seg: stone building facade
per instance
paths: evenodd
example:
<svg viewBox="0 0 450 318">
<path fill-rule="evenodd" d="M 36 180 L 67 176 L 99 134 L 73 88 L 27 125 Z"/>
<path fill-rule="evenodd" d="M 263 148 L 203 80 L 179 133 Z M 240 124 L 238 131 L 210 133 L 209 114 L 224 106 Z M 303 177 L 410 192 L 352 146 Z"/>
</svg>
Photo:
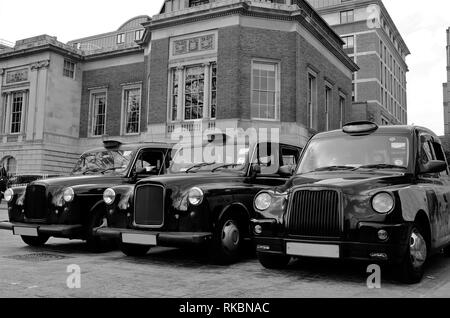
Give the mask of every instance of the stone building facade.
<svg viewBox="0 0 450 318">
<path fill-rule="evenodd" d="M 19 41 L 14 48 L 0 51 L 1 109 L 0 157 L 11 173 L 67 173 L 80 153 L 92 147 L 100 145 L 105 138 L 129 142 L 154 141 L 169 141 L 178 127 L 194 133 L 210 128 L 280 128 L 280 139 L 303 146 L 311 135 L 319 131 L 338 128 L 352 117 L 352 74 L 359 69 L 343 49 L 343 41 L 305 0 L 250 1 L 236 0 L 166 0 L 160 13 L 152 17 L 140 16 L 127 21 L 117 31 L 72 41 L 64 45 L 51 36 L 40 36 Z"/>
</svg>

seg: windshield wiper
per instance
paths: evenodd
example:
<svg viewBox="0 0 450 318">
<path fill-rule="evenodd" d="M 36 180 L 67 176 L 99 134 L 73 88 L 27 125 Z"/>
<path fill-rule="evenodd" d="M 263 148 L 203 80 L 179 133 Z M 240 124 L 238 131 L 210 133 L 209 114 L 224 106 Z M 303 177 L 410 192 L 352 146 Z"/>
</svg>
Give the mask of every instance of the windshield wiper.
<svg viewBox="0 0 450 318">
<path fill-rule="evenodd" d="M 372 164 L 368 165 L 364 165 L 356 168 L 355 170 L 362 169 L 398 169 L 407 170 L 407 168 L 406 167 L 389 164 Z"/>
<path fill-rule="evenodd" d="M 240 164 L 234 163 L 232 164 L 225 164 L 217 167 L 211 170 L 211 172 L 216 172 L 217 170 L 224 169 L 232 167 L 233 168 L 239 166 L 240 166 Z"/>
<path fill-rule="evenodd" d="M 203 167 L 213 165 L 217 163 L 215 162 L 211 162 L 213 163 L 203 163 L 197 164 L 189 168 L 184 172 L 188 173 L 192 171 L 192 170 L 197 168 L 199 169 Z"/>
<path fill-rule="evenodd" d="M 331 171 L 348 170 L 354 170 L 355 168 L 356 167 L 348 166 L 329 166 L 327 167 L 322 167 L 314 170 L 313 172 L 327 171 Z"/>
<path fill-rule="evenodd" d="M 89 169 L 87 170 L 83 172 L 82 171 L 82 175 L 86 175 L 88 173 L 96 173 L 100 172 L 100 169 Z"/>
<path fill-rule="evenodd" d="M 99 171 L 102 175 L 103 174 L 109 171 L 114 171 L 123 167 L 112 167 Z"/>
</svg>

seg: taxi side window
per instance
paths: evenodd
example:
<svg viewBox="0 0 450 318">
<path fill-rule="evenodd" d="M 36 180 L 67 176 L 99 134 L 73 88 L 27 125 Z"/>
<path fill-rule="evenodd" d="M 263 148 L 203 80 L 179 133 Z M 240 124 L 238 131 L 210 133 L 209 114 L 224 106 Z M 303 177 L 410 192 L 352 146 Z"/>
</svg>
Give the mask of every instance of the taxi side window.
<svg viewBox="0 0 450 318">
<path fill-rule="evenodd" d="M 420 152 L 420 158 L 421 164 L 425 164 L 432 160 L 433 160 L 433 153 L 430 146 L 430 142 L 428 141 L 424 141 L 423 143 L 422 141 Z"/>
<path fill-rule="evenodd" d="M 144 151 L 140 153 L 140 154 L 136 162 L 135 167 L 135 171 L 139 174 L 145 174 L 154 175 L 159 173 L 164 162 L 164 154 L 160 151 Z"/>
<path fill-rule="evenodd" d="M 436 160 L 442 161 L 446 162 L 446 157 L 441 145 L 441 144 L 435 141 L 431 142 L 431 143 L 434 153 Z M 448 175 L 448 168 L 447 170 L 441 173 L 441 175 Z"/>
<path fill-rule="evenodd" d="M 281 166 L 289 166 L 293 168 L 297 166 L 300 155 L 300 151 L 298 149 L 283 147 L 281 149 Z"/>
<path fill-rule="evenodd" d="M 261 168 L 261 175 L 273 175 L 278 173 L 280 165 L 280 161 L 279 146 L 278 144 L 266 143 L 262 143 L 258 144 L 256 162 Z"/>
</svg>

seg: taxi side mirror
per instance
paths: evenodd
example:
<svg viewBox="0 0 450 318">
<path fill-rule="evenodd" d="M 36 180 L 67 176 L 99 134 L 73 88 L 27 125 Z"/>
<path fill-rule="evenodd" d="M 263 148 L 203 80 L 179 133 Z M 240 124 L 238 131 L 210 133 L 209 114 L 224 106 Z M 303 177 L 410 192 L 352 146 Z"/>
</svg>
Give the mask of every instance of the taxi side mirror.
<svg viewBox="0 0 450 318">
<path fill-rule="evenodd" d="M 261 166 L 257 164 L 252 164 L 250 170 L 250 175 L 253 179 L 254 178 L 259 174 L 261 174 Z"/>
<path fill-rule="evenodd" d="M 420 172 L 422 174 L 430 174 L 439 173 L 447 170 L 447 165 L 445 161 L 436 160 L 432 160 L 425 164 L 423 164 L 421 165 Z"/>
</svg>

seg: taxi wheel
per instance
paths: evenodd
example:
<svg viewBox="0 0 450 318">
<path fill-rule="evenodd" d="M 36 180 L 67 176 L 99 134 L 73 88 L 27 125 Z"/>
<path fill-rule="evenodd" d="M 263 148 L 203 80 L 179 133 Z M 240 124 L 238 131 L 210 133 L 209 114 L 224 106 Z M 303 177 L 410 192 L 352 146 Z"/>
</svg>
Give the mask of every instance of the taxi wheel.
<svg viewBox="0 0 450 318">
<path fill-rule="evenodd" d="M 243 233 L 239 219 L 232 216 L 226 216 L 219 222 L 215 235 L 214 233 L 213 243 L 211 246 L 210 254 L 212 257 L 212 261 L 219 264 L 231 264 L 236 262 L 239 260 L 243 245 L 243 239 L 242 235 Z"/>
<path fill-rule="evenodd" d="M 102 213 L 94 213 L 88 225 L 87 230 L 87 234 L 86 243 L 88 248 L 91 252 L 98 253 L 105 252 L 113 248 L 113 240 L 109 239 L 103 239 L 100 237 L 93 235 L 93 230 L 98 227 L 102 226 L 104 222 L 104 217 Z"/>
<path fill-rule="evenodd" d="M 405 256 L 402 262 L 399 267 L 400 273 L 400 277 L 402 282 L 408 284 L 415 284 L 419 283 L 422 279 L 424 274 L 424 270 L 428 257 L 428 244 L 425 238 L 424 232 L 418 224 L 414 224 L 411 229 L 409 233 L 409 237 L 408 248 Z"/>
<path fill-rule="evenodd" d="M 135 257 L 140 257 L 144 256 L 148 253 L 151 248 L 150 246 L 142 245 L 131 244 L 125 243 L 120 243 L 120 248 L 123 253 L 128 256 Z"/>
<path fill-rule="evenodd" d="M 21 235 L 21 240 L 22 238 L 23 242 L 30 246 L 35 247 L 40 247 L 46 244 L 46 243 L 49 239 L 49 236 L 47 236 L 39 235 L 38 237 L 22 236 Z"/>
<path fill-rule="evenodd" d="M 271 254 L 267 253 L 257 252 L 257 255 L 258 259 L 262 266 L 268 269 L 282 269 L 286 268 L 289 263 L 291 259 L 291 257 L 283 255 L 279 255 Z"/>
</svg>

